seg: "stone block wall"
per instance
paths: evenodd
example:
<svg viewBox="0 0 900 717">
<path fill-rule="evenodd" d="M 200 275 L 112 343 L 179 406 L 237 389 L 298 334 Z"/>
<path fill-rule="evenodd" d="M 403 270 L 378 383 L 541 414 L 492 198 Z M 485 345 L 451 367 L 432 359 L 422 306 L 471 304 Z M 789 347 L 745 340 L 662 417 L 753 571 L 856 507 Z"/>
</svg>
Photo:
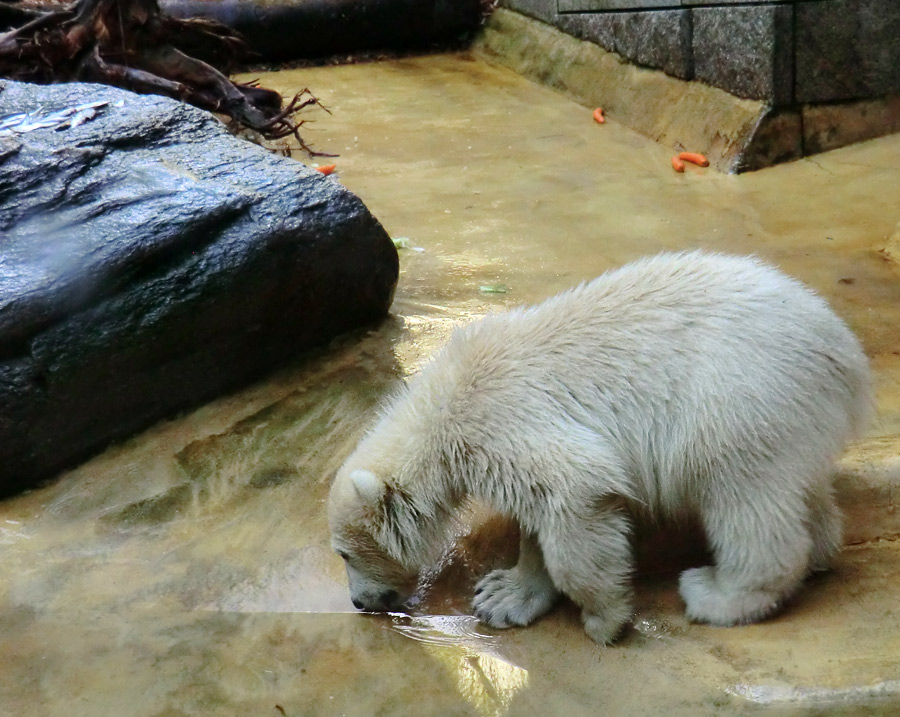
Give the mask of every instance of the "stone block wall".
<svg viewBox="0 0 900 717">
<path fill-rule="evenodd" d="M 864 100 L 900 93 L 900 0 L 502 0 L 506 7 L 546 22 L 579 39 L 590 41 L 639 65 L 661 70 L 683 80 L 699 80 L 742 98 L 760 100 L 773 107 Z"/>
<path fill-rule="evenodd" d="M 896 0 L 830 0 L 795 4 L 796 100 L 800 103 L 815 103 L 852 100 L 900 93 L 900 2 Z"/>
</svg>

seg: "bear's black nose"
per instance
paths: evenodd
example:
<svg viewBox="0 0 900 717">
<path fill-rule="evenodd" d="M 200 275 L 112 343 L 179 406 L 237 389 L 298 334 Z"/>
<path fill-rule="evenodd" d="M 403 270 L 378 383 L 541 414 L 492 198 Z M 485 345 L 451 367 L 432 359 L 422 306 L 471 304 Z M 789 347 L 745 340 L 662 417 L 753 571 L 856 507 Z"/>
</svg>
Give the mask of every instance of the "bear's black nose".
<svg viewBox="0 0 900 717">
<path fill-rule="evenodd" d="M 383 592 L 379 597 L 379 602 L 385 609 L 394 607 L 398 598 L 398 593 L 394 590 L 391 589 Z"/>
<path fill-rule="evenodd" d="M 360 601 L 356 599 L 352 599 L 352 602 L 355 608 L 360 610 L 364 609 L 364 604 Z"/>
</svg>

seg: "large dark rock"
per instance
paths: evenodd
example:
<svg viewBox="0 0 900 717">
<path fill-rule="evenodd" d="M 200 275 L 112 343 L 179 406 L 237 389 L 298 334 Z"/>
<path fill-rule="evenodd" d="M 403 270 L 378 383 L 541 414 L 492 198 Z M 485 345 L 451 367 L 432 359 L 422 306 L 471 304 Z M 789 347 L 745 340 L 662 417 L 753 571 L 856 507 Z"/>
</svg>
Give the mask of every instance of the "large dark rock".
<svg viewBox="0 0 900 717">
<path fill-rule="evenodd" d="M 218 21 L 240 32 L 253 52 L 267 60 L 287 60 L 299 58 L 312 58 L 370 50 L 421 49 L 437 43 L 452 41 L 478 28 L 482 15 L 481 0 L 267 0 L 260 2 L 245 0 L 162 0 L 161 5 L 165 12 L 178 17 L 203 17 Z"/>
<path fill-rule="evenodd" d="M 51 127 L 0 137 L 0 495 L 22 489 L 175 411 L 202 402 L 339 333 L 387 314 L 398 275 L 397 253 L 390 239 L 358 198 L 333 179 L 228 134 L 212 115 L 166 98 L 136 95 L 100 85 L 37 86 L 1 81 L 0 117 L 41 110 L 43 114 L 88 102 L 109 101 L 92 121 L 62 131 Z"/>
</svg>

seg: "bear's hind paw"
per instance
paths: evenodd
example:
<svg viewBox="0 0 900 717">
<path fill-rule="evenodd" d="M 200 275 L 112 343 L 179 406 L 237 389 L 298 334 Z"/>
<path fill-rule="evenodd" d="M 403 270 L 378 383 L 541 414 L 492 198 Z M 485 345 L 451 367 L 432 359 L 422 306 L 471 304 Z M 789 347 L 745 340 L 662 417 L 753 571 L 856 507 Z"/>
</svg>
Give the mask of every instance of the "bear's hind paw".
<svg viewBox="0 0 900 717">
<path fill-rule="evenodd" d="M 686 614 L 689 620 L 723 626 L 752 623 L 763 619 L 780 609 L 781 594 L 770 590 L 742 590 L 735 588 L 728 591 L 722 589 L 717 580 L 715 569 L 710 566 L 685 570 L 680 576 L 679 591 L 686 605 Z"/>
<path fill-rule="evenodd" d="M 609 614 L 602 616 L 582 612 L 582 621 L 585 632 L 595 642 L 601 645 L 611 645 L 621 633 L 630 616 L 630 611 L 624 609 L 621 614 Z"/>
<path fill-rule="evenodd" d="M 497 628 L 528 625 L 550 609 L 558 597 L 558 592 L 548 576 L 523 573 L 517 568 L 506 570 L 495 570 L 480 580 L 477 585 L 473 602 L 473 609 L 476 617 L 484 623 Z"/>
</svg>

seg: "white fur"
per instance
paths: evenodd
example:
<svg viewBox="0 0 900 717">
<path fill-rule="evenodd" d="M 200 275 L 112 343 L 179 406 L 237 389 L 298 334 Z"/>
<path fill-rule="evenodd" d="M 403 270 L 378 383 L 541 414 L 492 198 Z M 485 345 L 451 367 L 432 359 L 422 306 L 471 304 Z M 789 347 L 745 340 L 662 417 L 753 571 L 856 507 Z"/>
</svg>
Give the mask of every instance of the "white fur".
<svg viewBox="0 0 900 717">
<path fill-rule="evenodd" d="M 832 465 L 848 438 L 862 430 L 872 408 L 868 363 L 855 337 L 822 299 L 796 281 L 755 259 L 694 252 L 662 255 L 637 261 L 535 306 L 490 316 L 455 331 L 448 345 L 398 394 L 338 473 L 328 505 L 335 547 L 350 557 L 351 591 L 366 608 L 385 609 L 384 600 L 362 598 L 390 588 L 402 598 L 399 582 L 434 560 L 446 542 L 455 513 L 469 495 L 518 520 L 524 536 L 520 561 L 514 570 L 493 572 L 480 582 L 474 602 L 475 615 L 495 627 L 528 623 L 550 608 L 559 591 L 581 606 L 586 632 L 601 644 L 612 641 L 630 616 L 631 516 L 638 510 L 663 519 L 692 511 L 703 521 L 716 565 L 684 572 L 680 588 L 690 619 L 726 625 L 760 620 L 775 612 L 813 569 L 824 569 L 841 544 L 840 517 L 830 492 Z M 367 500 L 345 486 L 362 469 L 384 483 L 381 497 Z"/>
</svg>

